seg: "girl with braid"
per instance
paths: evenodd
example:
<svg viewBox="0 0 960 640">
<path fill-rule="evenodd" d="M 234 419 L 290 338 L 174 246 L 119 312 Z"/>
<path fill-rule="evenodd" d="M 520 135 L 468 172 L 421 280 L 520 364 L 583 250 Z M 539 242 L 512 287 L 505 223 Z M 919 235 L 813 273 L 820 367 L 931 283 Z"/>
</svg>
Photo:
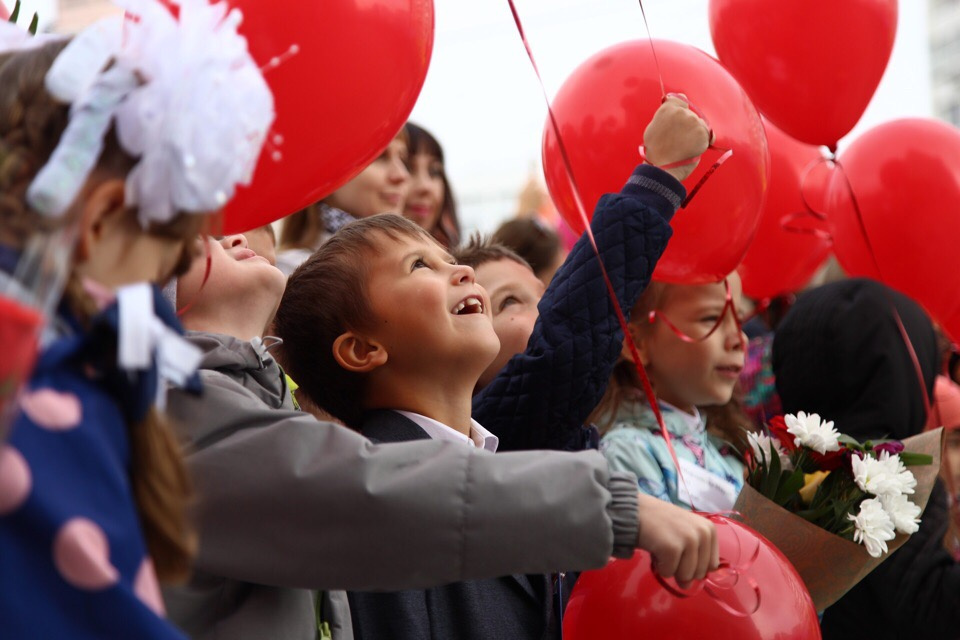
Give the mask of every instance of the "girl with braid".
<svg viewBox="0 0 960 640">
<path fill-rule="evenodd" d="M 158 2 L 123 0 L 123 8 L 139 20 L 109 19 L 71 40 L 27 39 L 11 25 L 0 24 L 0 259 L 0 291 L 16 288 L 12 273 L 33 236 L 69 232 L 77 235 L 63 298 L 44 335 L 37 366 L 24 389 L 8 442 L 0 443 L 0 609 L 4 638 L 181 638 L 164 617 L 158 582 L 182 581 L 189 575 L 195 540 L 184 514 L 190 490 L 174 437 L 157 406 L 167 383 L 195 388 L 199 353 L 182 340 L 180 325 L 155 286 L 187 268 L 205 213 L 220 208 L 238 184 L 248 182 L 273 116 L 273 99 L 236 28 L 238 17 L 204 0 L 182 0 L 179 13 L 188 31 Z M 187 93 L 218 77 L 224 79 L 217 92 Z"/>
</svg>

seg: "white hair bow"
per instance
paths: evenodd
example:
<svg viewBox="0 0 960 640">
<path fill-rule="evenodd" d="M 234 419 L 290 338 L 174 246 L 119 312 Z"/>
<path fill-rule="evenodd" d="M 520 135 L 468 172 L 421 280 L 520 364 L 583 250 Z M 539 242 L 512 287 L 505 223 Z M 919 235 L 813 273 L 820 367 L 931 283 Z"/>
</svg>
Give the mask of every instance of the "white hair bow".
<svg viewBox="0 0 960 640">
<path fill-rule="evenodd" d="M 273 98 L 260 70 L 248 52 L 246 40 L 236 31 L 242 19 L 238 10 L 229 10 L 225 2 L 211 4 L 204 0 L 179 0 L 179 19 L 157 0 L 115 0 L 128 14 L 123 18 L 107 18 L 84 31 L 64 48 L 46 76 L 46 87 L 54 97 L 71 104 L 70 122 L 52 156 L 30 185 L 27 195 L 31 208 L 50 216 L 62 215 L 75 199 L 102 152 L 105 136 L 113 124 L 122 148 L 139 161 L 126 178 L 126 203 L 137 208 L 141 225 L 170 222 L 180 212 L 204 213 L 219 210 L 233 195 L 237 185 L 249 183 L 274 116 Z"/>
</svg>

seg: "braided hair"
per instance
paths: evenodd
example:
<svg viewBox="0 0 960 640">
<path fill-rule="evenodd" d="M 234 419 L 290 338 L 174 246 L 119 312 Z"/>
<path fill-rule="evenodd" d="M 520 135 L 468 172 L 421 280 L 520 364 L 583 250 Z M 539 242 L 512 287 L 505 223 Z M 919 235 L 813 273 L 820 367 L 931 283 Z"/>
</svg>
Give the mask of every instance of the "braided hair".
<svg viewBox="0 0 960 640">
<path fill-rule="evenodd" d="M 68 41 L 56 41 L 31 50 L 0 55 L 0 244 L 20 251 L 34 234 L 51 232 L 64 225 L 75 223 L 81 209 L 75 202 L 61 218 L 44 216 L 30 209 L 26 197 L 28 187 L 55 149 L 69 121 L 69 105 L 56 100 L 45 88 L 45 75 Z M 151 408 L 146 417 L 138 423 L 128 425 L 132 462 L 129 471 L 133 494 L 147 546 L 160 580 L 167 583 L 187 580 L 196 546 L 196 537 L 188 522 L 186 511 L 192 492 L 178 444 L 165 417 Z M 125 177 L 136 162 L 119 145 L 115 134 L 112 130 L 105 141 L 104 150 L 91 176 L 91 180 Z M 98 310 L 75 275 L 70 275 L 64 297 L 82 325 L 88 323 Z M 146 233 L 185 238 L 196 237 L 202 223 L 201 216 L 181 215 L 169 224 L 152 226 Z M 125 212 L 131 224 L 137 225 L 135 209 Z"/>
</svg>

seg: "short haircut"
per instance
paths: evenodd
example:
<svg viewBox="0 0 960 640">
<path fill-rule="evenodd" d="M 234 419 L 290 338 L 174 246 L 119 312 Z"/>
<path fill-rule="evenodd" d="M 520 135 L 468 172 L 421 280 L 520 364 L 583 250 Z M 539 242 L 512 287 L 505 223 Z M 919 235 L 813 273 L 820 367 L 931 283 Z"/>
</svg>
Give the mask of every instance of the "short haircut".
<svg viewBox="0 0 960 640">
<path fill-rule="evenodd" d="M 516 218 L 505 222 L 493 233 L 493 240 L 513 250 L 519 255 L 525 259 L 536 275 L 540 277 L 546 269 L 556 264 L 558 257 L 562 251 L 562 244 L 558 233 L 535 216 L 534 217 Z"/>
<path fill-rule="evenodd" d="M 488 236 L 484 236 L 479 233 L 474 232 L 465 245 L 452 251 L 453 256 L 459 264 L 466 265 L 476 269 L 485 263 L 505 259 L 511 260 L 532 270 L 528 262 L 510 248 L 494 241 Z"/>
<path fill-rule="evenodd" d="M 342 228 L 291 275 L 275 318 L 275 333 L 283 340 L 281 358 L 293 378 L 316 405 L 352 427 L 357 428 L 364 409 L 366 375 L 346 370 L 339 365 L 333 355 L 333 343 L 343 332 L 368 330 L 375 322 L 367 294 L 369 256 L 378 254 L 381 249 L 378 236 L 396 240 L 403 238 L 423 238 L 434 241 L 429 234 L 413 222 L 395 214 L 381 214 L 352 222 Z"/>
</svg>

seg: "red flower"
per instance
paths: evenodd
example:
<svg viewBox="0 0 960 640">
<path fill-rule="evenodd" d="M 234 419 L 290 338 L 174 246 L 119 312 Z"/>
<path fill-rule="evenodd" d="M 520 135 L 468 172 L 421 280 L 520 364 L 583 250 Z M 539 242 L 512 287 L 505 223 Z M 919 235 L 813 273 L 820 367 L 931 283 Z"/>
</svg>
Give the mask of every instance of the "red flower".
<svg viewBox="0 0 960 640">
<path fill-rule="evenodd" d="M 816 462 L 819 469 L 825 471 L 832 471 L 838 469 L 843 466 L 846 460 L 846 454 L 848 449 L 842 446 L 839 450 L 821 454 L 815 451 L 808 450 L 808 455 Z"/>
<path fill-rule="evenodd" d="M 768 428 L 772 437 L 776 438 L 787 453 L 792 453 L 798 449 L 794 442 L 794 436 L 788 432 L 785 422 L 782 416 L 776 416 L 768 421 Z"/>
</svg>

